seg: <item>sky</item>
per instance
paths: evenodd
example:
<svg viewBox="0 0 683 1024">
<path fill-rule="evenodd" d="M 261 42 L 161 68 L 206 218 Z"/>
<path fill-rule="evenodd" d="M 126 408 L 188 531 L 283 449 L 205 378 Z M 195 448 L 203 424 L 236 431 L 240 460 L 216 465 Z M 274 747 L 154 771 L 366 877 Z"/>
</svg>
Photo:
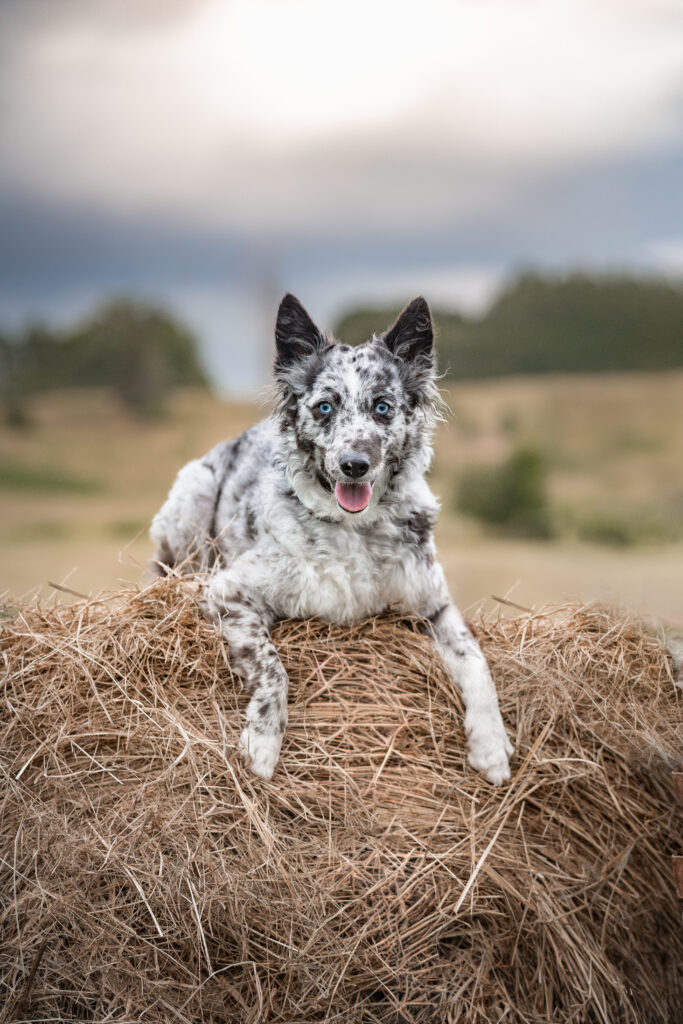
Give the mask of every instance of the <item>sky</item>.
<svg viewBox="0 0 683 1024">
<path fill-rule="evenodd" d="M 0 324 L 12 329 L 37 318 L 69 323 L 106 297 L 125 293 L 167 303 L 197 331 L 207 363 L 221 391 L 239 394 L 259 386 L 268 372 L 276 305 L 285 289 L 297 293 L 323 327 L 354 303 L 397 303 L 422 293 L 437 306 L 482 312 L 510 276 L 528 266 L 561 273 L 577 267 L 627 269 L 645 273 L 683 275 L 683 0 L 195 0 L 2 0 L 0 7 Z"/>
</svg>

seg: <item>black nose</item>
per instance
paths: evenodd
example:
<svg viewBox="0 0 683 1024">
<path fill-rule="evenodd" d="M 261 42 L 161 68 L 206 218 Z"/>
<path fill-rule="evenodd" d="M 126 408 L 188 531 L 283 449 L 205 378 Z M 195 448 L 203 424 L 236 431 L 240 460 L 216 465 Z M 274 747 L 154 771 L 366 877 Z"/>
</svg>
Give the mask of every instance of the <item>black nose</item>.
<svg viewBox="0 0 683 1024">
<path fill-rule="evenodd" d="M 357 479 L 363 476 L 367 471 L 370 465 L 369 461 L 365 456 L 349 453 L 343 453 L 340 459 L 340 465 L 342 470 L 345 475 L 353 479 Z"/>
</svg>

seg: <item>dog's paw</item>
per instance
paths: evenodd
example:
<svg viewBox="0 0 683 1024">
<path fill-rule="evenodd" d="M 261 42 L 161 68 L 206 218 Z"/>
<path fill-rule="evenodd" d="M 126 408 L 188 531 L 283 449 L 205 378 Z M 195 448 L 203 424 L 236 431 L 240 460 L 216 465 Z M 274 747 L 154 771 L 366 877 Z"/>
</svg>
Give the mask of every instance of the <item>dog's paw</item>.
<svg viewBox="0 0 683 1024">
<path fill-rule="evenodd" d="M 468 745 L 468 761 L 475 770 L 482 772 L 488 781 L 498 786 L 509 780 L 511 776 L 509 761 L 514 749 L 505 731 L 502 721 L 499 716 L 493 716 L 472 724 L 469 730 Z"/>
<path fill-rule="evenodd" d="M 278 760 L 282 741 L 282 736 L 278 734 L 256 732 L 251 724 L 247 724 L 241 735 L 239 745 L 240 755 L 253 773 L 265 780 L 271 779 Z"/>
</svg>

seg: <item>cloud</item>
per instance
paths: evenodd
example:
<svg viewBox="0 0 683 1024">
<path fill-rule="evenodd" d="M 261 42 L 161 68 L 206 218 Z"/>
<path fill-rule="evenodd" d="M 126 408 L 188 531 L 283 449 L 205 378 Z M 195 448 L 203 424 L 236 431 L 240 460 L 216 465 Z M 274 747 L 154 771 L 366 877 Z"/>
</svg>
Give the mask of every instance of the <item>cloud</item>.
<svg viewBox="0 0 683 1024">
<path fill-rule="evenodd" d="M 142 5 L 37 4 L 46 16 L 4 37 L 1 180 L 4 187 L 121 216 L 155 216 L 219 231 L 280 235 L 416 229 L 435 217 L 454 225 L 480 211 L 502 210 L 532 180 L 627 153 L 656 149 L 680 137 L 683 9 L 660 0 L 423 0 L 419 5 L 392 0 L 244 0 Z M 121 6 L 138 12 L 117 20 Z"/>
<path fill-rule="evenodd" d="M 683 237 L 675 237 L 661 239 L 651 242 L 645 247 L 646 254 L 649 259 L 659 271 L 665 274 L 680 277 L 683 273 Z"/>
</svg>

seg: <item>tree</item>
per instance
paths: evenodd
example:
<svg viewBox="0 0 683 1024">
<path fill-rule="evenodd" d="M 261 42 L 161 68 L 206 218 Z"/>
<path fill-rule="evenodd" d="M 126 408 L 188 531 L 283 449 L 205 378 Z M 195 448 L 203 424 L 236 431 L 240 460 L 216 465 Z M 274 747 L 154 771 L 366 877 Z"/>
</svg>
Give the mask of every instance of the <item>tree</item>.
<svg viewBox="0 0 683 1024">
<path fill-rule="evenodd" d="M 13 360 L 9 360 L 8 387 L 22 393 L 55 388 L 89 386 L 113 387 L 128 408 L 143 416 L 158 413 L 169 390 L 181 386 L 207 387 L 207 380 L 198 358 L 196 341 L 190 331 L 164 310 L 143 303 L 122 299 L 106 304 L 73 330 L 61 334 L 40 325 L 29 328 L 16 346 Z"/>
<path fill-rule="evenodd" d="M 519 277 L 505 289 L 487 313 L 479 318 L 466 318 L 457 313 L 435 310 L 440 364 L 454 379 L 479 378 L 516 374 L 666 369 L 683 366 L 683 289 L 668 281 L 614 274 L 592 275 L 580 272 L 559 278 L 529 273 Z M 355 310 L 346 315 L 337 326 L 338 336 L 352 344 L 365 340 L 392 321 L 397 310 L 389 308 Z"/>
</svg>

